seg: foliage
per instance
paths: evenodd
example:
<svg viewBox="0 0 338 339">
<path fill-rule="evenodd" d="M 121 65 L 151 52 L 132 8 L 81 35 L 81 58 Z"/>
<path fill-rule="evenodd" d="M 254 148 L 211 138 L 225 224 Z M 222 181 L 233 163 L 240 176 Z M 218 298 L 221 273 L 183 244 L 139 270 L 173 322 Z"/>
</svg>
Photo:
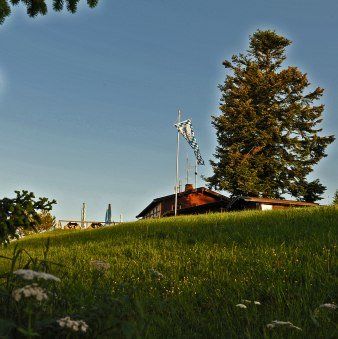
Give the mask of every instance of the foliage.
<svg viewBox="0 0 338 339">
<path fill-rule="evenodd" d="M 37 232 L 39 232 L 51 230 L 55 228 L 56 226 L 56 217 L 52 215 L 49 211 L 46 210 L 42 210 L 39 214 L 40 222 L 35 227 Z M 19 229 L 19 234 L 26 235 L 32 234 L 35 233 L 34 230 L 27 230 Z"/>
<path fill-rule="evenodd" d="M 210 187 L 228 191 L 233 195 L 243 195 L 282 198 L 284 194 L 289 194 L 300 200 L 311 202 L 318 200 L 326 188 L 317 179 L 308 183 L 306 178 L 314 166 L 325 156 L 325 148 L 335 140 L 334 136 L 322 136 L 321 130 L 317 125 L 321 123 L 324 106 L 316 103 L 321 97 L 324 90 L 318 87 L 312 91 L 308 91 L 310 84 L 307 78 L 297 67 L 291 66 L 281 69 L 282 65 L 286 58 L 285 50 L 292 42 L 270 30 L 265 31 L 257 30 L 250 38 L 250 47 L 246 54 L 234 55 L 231 61 L 224 61 L 223 65 L 232 72 L 227 75 L 223 85 L 219 85 L 222 95 L 220 107 L 221 115 L 213 118 L 213 125 L 216 130 L 218 144 L 214 155 L 217 160 L 211 162 L 214 174 L 206 179 Z"/>
<path fill-rule="evenodd" d="M 4 198 L 0 200 L 0 245 L 3 244 L 8 243 L 11 238 L 17 237 L 17 229 L 20 228 L 24 230 L 32 229 L 36 231 L 38 226 L 41 222 L 41 218 L 38 211 L 49 211 L 52 209 L 52 205 L 56 203 L 55 199 L 49 202 L 47 198 L 39 198 L 38 200 L 34 200 L 35 197 L 33 193 L 24 190 L 21 192 L 15 190 L 16 198 Z"/>
<path fill-rule="evenodd" d="M 334 196 L 332 204 L 334 205 L 338 205 L 338 190 L 336 190 Z"/>
<path fill-rule="evenodd" d="M 47 14 L 48 8 L 45 0 L 0 0 L 0 25 L 4 22 L 5 18 L 11 14 L 11 8 L 9 3 L 14 6 L 21 3 L 25 5 L 27 9 L 27 13 L 29 17 L 34 17 L 38 15 L 43 15 Z M 77 10 L 77 7 L 80 0 L 53 0 L 53 9 L 56 11 L 62 11 L 65 4 L 68 11 L 74 14 Z M 90 8 L 94 8 L 98 4 L 98 0 L 87 0 L 87 3 Z"/>
<path fill-rule="evenodd" d="M 60 329 L 55 320 L 68 316 L 72 319 L 83 320 L 89 326 L 85 335 L 91 338 L 133 337 L 152 338 L 168 337 L 175 338 L 337 338 L 338 310 L 323 308 L 325 304 L 336 305 L 338 300 L 337 279 L 337 247 L 338 209 L 320 206 L 318 208 L 262 212 L 258 211 L 238 212 L 148 220 L 89 230 L 60 230 L 35 235 L 17 241 L 17 251 L 25 248 L 33 258 L 40 256 L 46 239 L 50 238 L 48 262 L 35 268 L 40 271 L 47 265 L 47 271 L 59 277 L 61 281 L 45 288 L 52 293 L 41 312 L 45 311 L 45 323 L 40 312 L 35 320 L 33 329 L 45 338 L 58 338 Z M 22 304 L 11 305 L 10 314 L 3 316 L 5 304 L 0 301 L 0 316 L 7 320 L 12 319 L 17 327 L 19 316 L 27 320 L 27 315 Z M 11 260 L 0 259 L 0 274 L 11 270 Z M 10 257 L 15 243 L 1 250 L 4 255 Z M 26 260 L 16 260 L 14 271 L 26 265 Z M 294 325 L 270 327 L 277 320 Z M 62 262 L 64 266 L 55 266 L 50 262 Z M 238 307 L 243 303 L 247 308 Z M 256 304 L 248 300 L 261 302 Z"/>
<path fill-rule="evenodd" d="M 56 217 L 50 214 L 52 213 L 48 212 L 50 211 L 44 210 L 39 214 L 40 220 L 40 222 L 38 226 L 37 227 L 38 231 L 45 231 L 50 230 L 56 227 Z"/>
</svg>

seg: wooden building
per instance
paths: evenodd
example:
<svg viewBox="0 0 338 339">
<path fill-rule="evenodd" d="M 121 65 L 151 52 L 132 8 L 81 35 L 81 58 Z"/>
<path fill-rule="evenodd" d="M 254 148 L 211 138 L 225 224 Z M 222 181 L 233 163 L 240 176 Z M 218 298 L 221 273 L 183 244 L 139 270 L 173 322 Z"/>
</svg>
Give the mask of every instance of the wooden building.
<svg viewBox="0 0 338 339">
<path fill-rule="evenodd" d="M 229 198 L 221 194 L 203 187 L 201 187 L 194 189 L 192 185 L 188 184 L 185 187 L 185 191 L 178 193 L 178 202 L 177 215 L 202 214 L 216 212 L 247 210 L 266 210 L 292 208 L 307 207 L 315 207 L 319 204 L 291 200 L 273 199 L 254 197 L 237 196 L 232 198 Z M 173 194 L 155 199 L 136 216 L 136 218 L 146 219 L 149 218 L 160 218 L 174 215 L 175 194 Z"/>
<path fill-rule="evenodd" d="M 225 199 L 228 202 L 228 198 L 218 193 L 203 187 L 201 187 L 194 189 L 192 184 L 186 184 L 184 192 L 178 193 L 177 208 L 177 214 L 196 214 L 209 212 L 209 210 L 204 211 L 206 207 L 214 203 L 221 202 Z M 175 194 L 170 195 L 154 199 L 145 209 L 136 216 L 136 218 L 159 218 L 174 215 L 175 201 Z"/>
</svg>

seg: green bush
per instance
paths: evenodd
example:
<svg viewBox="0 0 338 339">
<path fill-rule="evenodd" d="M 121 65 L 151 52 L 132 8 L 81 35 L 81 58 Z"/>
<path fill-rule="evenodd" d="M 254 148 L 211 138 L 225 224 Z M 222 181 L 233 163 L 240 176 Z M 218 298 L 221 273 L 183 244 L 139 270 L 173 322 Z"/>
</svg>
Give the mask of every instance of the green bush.
<svg viewBox="0 0 338 339">
<path fill-rule="evenodd" d="M 55 199 L 49 202 L 47 198 L 39 198 L 38 200 L 34 200 L 34 193 L 22 190 L 22 192 L 19 191 L 15 191 L 16 197 L 11 199 L 9 198 L 4 198 L 0 200 L 0 245 L 9 243 L 10 239 L 13 238 L 18 237 L 17 231 L 19 228 L 23 230 L 32 230 L 37 231 L 37 227 L 41 224 L 41 217 L 37 211 L 49 211 L 52 209 L 52 205 L 56 203 Z"/>
</svg>

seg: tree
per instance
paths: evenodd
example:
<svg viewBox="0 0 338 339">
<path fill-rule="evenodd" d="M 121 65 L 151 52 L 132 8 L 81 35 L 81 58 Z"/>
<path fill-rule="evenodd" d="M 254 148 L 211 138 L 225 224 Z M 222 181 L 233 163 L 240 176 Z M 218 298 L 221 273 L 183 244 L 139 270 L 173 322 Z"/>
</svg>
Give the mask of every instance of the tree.
<svg viewBox="0 0 338 339">
<path fill-rule="evenodd" d="M 10 4 L 13 6 L 23 3 L 26 7 L 28 16 L 33 17 L 37 16 L 38 14 L 43 15 L 47 14 L 48 10 L 47 3 L 46 5 L 46 0 L 0 0 L 0 25 L 4 22 L 5 18 L 11 14 L 11 9 Z M 66 7 L 69 12 L 74 13 L 77 11 L 77 6 L 80 0 L 53 0 L 53 9 L 56 11 L 61 11 L 64 7 L 64 2 L 66 5 Z M 87 3 L 90 8 L 94 8 L 98 4 L 98 0 L 87 0 Z"/>
<path fill-rule="evenodd" d="M 291 66 L 281 69 L 283 61 L 286 59 L 285 50 L 292 42 L 270 30 L 265 31 L 257 30 L 250 38 L 250 44 L 247 53 L 232 56 L 232 60 L 223 62 L 224 67 L 230 71 L 223 84 L 219 85 L 222 94 L 220 106 L 221 115 L 212 117 L 212 123 L 216 130 L 218 145 L 214 154 L 215 160 L 210 160 L 213 170 L 213 175 L 206 179 L 209 187 L 228 191 L 233 195 L 246 195 L 259 197 L 282 198 L 284 194 L 290 194 L 299 200 L 312 202 L 320 198 L 325 189 L 318 179 L 309 182 L 306 177 L 312 170 L 313 166 L 326 156 L 325 151 L 326 147 L 335 140 L 334 136 L 323 136 L 317 125 L 321 123 L 324 105 L 315 103 L 323 96 L 323 89 L 319 87 L 312 91 L 307 91 L 310 85 L 306 75 L 301 72 L 297 67 Z"/>
<path fill-rule="evenodd" d="M 38 228 L 38 231 L 45 231 L 50 230 L 56 227 L 56 217 L 52 215 L 49 211 L 46 210 L 42 210 L 40 214 L 39 212 L 39 216 L 41 221 L 37 228 Z"/>
<path fill-rule="evenodd" d="M 43 210 L 39 213 L 38 213 L 40 220 L 39 225 L 38 223 L 35 227 L 35 231 L 38 232 L 46 231 L 51 230 L 56 227 L 56 217 L 52 215 L 49 211 L 45 210 Z M 18 229 L 19 233 L 19 234 L 28 235 L 34 233 L 34 230 L 24 230 L 20 228 Z"/>
<path fill-rule="evenodd" d="M 336 190 L 334 195 L 332 205 L 338 206 L 338 190 Z"/>
<path fill-rule="evenodd" d="M 17 237 L 16 232 L 19 227 L 24 230 L 31 229 L 37 232 L 37 228 L 41 223 L 41 217 L 37 211 L 50 211 L 53 204 L 57 204 L 55 200 L 50 201 L 46 198 L 39 198 L 38 200 L 34 200 L 35 197 L 33 193 L 28 193 L 28 191 L 15 191 L 17 197 L 12 199 L 8 198 L 4 198 L 0 200 L 0 245 L 8 243 L 11 238 Z"/>
</svg>

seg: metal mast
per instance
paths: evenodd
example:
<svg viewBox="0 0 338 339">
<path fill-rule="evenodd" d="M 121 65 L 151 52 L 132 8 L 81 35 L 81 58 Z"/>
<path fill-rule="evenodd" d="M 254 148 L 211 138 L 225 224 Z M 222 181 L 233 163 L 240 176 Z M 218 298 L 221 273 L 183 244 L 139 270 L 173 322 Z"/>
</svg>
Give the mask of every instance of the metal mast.
<svg viewBox="0 0 338 339">
<path fill-rule="evenodd" d="M 179 159 L 179 130 L 177 130 L 177 144 L 176 161 L 176 176 L 175 193 L 175 201 L 174 214 L 176 217 L 177 213 L 177 206 L 178 184 L 179 186 L 178 180 L 179 172 L 179 163 L 178 165 Z M 180 122 L 180 116 L 181 114 L 179 109 L 178 111 L 178 117 L 177 124 L 181 123 Z"/>
</svg>

